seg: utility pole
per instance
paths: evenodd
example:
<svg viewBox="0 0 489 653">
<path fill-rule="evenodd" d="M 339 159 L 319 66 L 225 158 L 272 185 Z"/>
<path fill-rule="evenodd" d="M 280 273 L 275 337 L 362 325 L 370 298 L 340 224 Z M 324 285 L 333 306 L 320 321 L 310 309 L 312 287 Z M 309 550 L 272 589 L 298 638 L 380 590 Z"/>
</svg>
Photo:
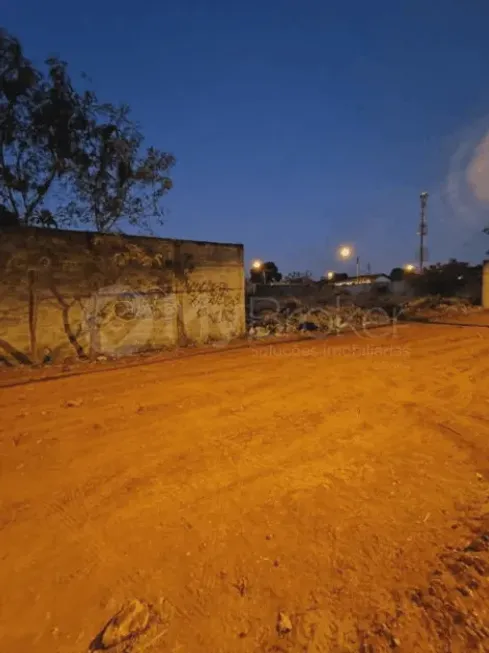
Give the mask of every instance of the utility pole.
<svg viewBox="0 0 489 653">
<path fill-rule="evenodd" d="M 359 270 L 360 260 L 358 256 L 356 258 L 356 267 L 357 285 L 359 282 Z"/>
<path fill-rule="evenodd" d="M 428 197 L 428 193 L 423 191 L 420 195 L 421 210 L 420 217 L 419 234 L 420 238 L 419 253 L 419 268 L 420 274 L 423 270 L 424 264 L 424 239 L 427 234 L 427 228 L 426 217 L 425 213 Z"/>
</svg>

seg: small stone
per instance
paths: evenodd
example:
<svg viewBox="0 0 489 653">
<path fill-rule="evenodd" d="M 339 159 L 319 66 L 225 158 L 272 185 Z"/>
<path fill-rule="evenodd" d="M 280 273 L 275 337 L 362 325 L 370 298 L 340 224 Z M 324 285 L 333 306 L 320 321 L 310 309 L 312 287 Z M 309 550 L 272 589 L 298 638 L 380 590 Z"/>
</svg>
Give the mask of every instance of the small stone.
<svg viewBox="0 0 489 653">
<path fill-rule="evenodd" d="M 102 355 L 98 356 L 97 356 L 96 360 L 99 362 L 105 362 L 109 359 L 106 356 Z"/>
<path fill-rule="evenodd" d="M 247 594 L 248 588 L 248 583 L 247 578 L 243 577 L 238 580 L 238 582 L 234 584 L 234 586 L 238 591 L 240 595 L 240 596 L 244 596 Z"/>
<path fill-rule="evenodd" d="M 476 473 L 476 476 L 479 481 L 485 480 L 484 479 L 484 478 L 482 474 L 480 473 Z"/>
<path fill-rule="evenodd" d="M 257 326 L 255 330 L 255 336 L 258 338 L 262 338 L 266 337 L 270 335 L 270 330 L 267 328 L 263 326 Z"/>
<path fill-rule="evenodd" d="M 113 647 L 128 639 L 140 634 L 146 630 L 149 624 L 150 618 L 150 614 L 149 607 L 141 601 L 134 599 L 124 606 L 109 622 L 102 633 L 101 640 L 102 648 L 107 649 Z"/>
<path fill-rule="evenodd" d="M 68 400 L 65 405 L 67 407 L 78 407 L 82 405 L 82 400 Z"/>
<path fill-rule="evenodd" d="M 273 535 L 269 534 L 266 535 L 266 540 L 270 540 L 269 541 L 273 538 Z"/>
<path fill-rule="evenodd" d="M 472 596 L 472 591 L 468 588 L 464 586 L 461 586 L 456 589 L 463 595 L 463 596 L 468 597 Z"/>
<path fill-rule="evenodd" d="M 482 534 L 477 538 L 471 542 L 468 546 L 465 547 L 464 552 L 481 552 L 489 550 L 489 532 Z"/>
<path fill-rule="evenodd" d="M 392 640 L 392 647 L 396 648 L 400 647 L 401 643 L 399 639 L 395 637 L 393 637 Z"/>
<path fill-rule="evenodd" d="M 286 635 L 292 631 L 292 623 L 289 616 L 284 612 L 280 612 L 278 616 L 277 628 L 277 632 L 281 635 Z"/>
</svg>

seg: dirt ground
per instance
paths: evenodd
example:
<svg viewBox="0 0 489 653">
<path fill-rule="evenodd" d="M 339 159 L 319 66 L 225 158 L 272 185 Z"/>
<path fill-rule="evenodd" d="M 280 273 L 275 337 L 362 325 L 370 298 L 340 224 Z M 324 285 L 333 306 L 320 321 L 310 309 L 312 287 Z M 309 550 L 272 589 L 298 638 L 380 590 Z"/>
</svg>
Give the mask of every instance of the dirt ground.
<svg viewBox="0 0 489 653">
<path fill-rule="evenodd" d="M 151 629 L 116 649 L 137 652 L 210 653 L 374 653 L 394 650 L 408 653 L 489 651 L 489 331 L 488 327 L 418 324 L 329 339 L 254 347 L 112 369 L 31 383 L 13 370 L 0 375 L 0 554 L 0 651 L 7 653 L 86 653 L 98 632 L 126 601 L 137 597 L 151 605 Z M 283 632 L 277 632 L 277 618 L 281 611 Z"/>
</svg>

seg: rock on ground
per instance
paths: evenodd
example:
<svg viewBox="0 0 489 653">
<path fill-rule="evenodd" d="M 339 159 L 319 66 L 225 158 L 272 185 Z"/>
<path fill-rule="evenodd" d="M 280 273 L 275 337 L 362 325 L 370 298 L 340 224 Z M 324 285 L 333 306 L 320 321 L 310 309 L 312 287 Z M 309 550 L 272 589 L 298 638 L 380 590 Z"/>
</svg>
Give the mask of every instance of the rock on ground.
<svg viewBox="0 0 489 653">
<path fill-rule="evenodd" d="M 136 598 L 128 603 L 108 622 L 101 635 L 100 639 L 101 649 L 109 649 L 132 637 L 136 636 L 144 632 L 148 627 L 150 620 L 150 613 L 149 606 Z"/>
<path fill-rule="evenodd" d="M 292 631 L 292 623 L 289 616 L 284 612 L 280 612 L 278 616 L 277 627 L 277 632 L 282 635 L 286 635 Z"/>
</svg>

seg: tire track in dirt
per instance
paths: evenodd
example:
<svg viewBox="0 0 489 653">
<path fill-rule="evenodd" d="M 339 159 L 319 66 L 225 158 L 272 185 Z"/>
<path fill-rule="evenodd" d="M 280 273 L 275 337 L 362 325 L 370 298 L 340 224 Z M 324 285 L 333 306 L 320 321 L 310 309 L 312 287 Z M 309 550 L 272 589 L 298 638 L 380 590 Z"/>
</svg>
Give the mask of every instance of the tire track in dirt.
<svg viewBox="0 0 489 653">
<path fill-rule="evenodd" d="M 153 600 L 164 592 L 176 607 L 173 629 L 165 639 L 165 649 L 234 651 L 339 651 L 351 653 L 391 650 L 390 634 L 398 638 L 407 653 L 446 650 L 451 621 L 445 621 L 443 605 L 418 607 L 395 586 L 421 588 L 429 600 L 431 583 L 424 569 L 444 570 L 435 556 L 466 527 L 452 531 L 450 526 L 468 512 L 455 506 L 456 501 L 474 504 L 487 490 L 486 482 L 475 478 L 488 433 L 484 421 L 468 414 L 460 421 L 466 393 L 472 390 L 471 409 L 483 416 L 485 381 L 470 386 L 471 369 L 461 372 L 459 384 L 449 368 L 468 365 L 466 345 L 470 340 L 474 358 L 488 347 L 470 337 L 447 343 L 451 327 L 431 327 L 438 343 L 401 338 L 412 354 L 402 361 L 370 356 L 324 354 L 321 344 L 304 343 L 288 356 L 266 358 L 234 353 L 228 367 L 217 357 L 211 366 L 189 361 L 163 370 L 120 372 L 56 385 L 40 384 L 28 396 L 33 408 L 25 420 L 31 425 L 45 407 L 79 395 L 84 407 L 68 410 L 36 426 L 41 434 L 57 428 L 58 447 L 38 450 L 30 440 L 11 450 L 16 462 L 29 459 L 29 474 L 22 477 L 9 467 L 0 483 L 12 490 L 13 521 L 2 532 L 20 566 L 18 573 L 2 565 L 1 581 L 12 590 L 2 606 L 7 628 L 0 638 L 4 650 L 24 650 L 30 637 L 36 638 L 34 652 L 71 651 L 68 640 L 51 641 L 44 633 L 38 607 L 27 604 L 22 588 L 37 586 L 65 633 L 94 633 L 119 602 L 135 594 Z M 277 610 L 289 610 L 294 629 L 288 638 L 274 635 Z M 18 413 L 17 388 L 2 396 L 9 422 Z M 460 429 L 467 441 L 455 443 L 439 423 Z M 471 650 L 466 637 L 475 624 L 468 619 L 461 626 L 466 653 Z M 96 438 L 88 430 L 92 422 L 108 419 Z M 59 567 L 59 577 L 53 588 L 45 582 Z M 16 513 L 14 502 L 24 500 L 29 507 Z M 103 379 L 103 397 L 91 402 Z M 476 359 L 478 374 L 485 369 L 483 356 Z M 441 610 L 441 635 L 433 624 Z M 462 601 L 478 600 L 475 587 L 473 597 L 460 595 Z M 26 534 L 37 541 L 29 548 Z M 437 636 L 444 648 L 434 649 Z M 449 575 L 442 582 L 449 591 Z M 406 614 L 396 617 L 396 606 Z M 380 609 L 372 620 L 372 607 Z"/>
</svg>

